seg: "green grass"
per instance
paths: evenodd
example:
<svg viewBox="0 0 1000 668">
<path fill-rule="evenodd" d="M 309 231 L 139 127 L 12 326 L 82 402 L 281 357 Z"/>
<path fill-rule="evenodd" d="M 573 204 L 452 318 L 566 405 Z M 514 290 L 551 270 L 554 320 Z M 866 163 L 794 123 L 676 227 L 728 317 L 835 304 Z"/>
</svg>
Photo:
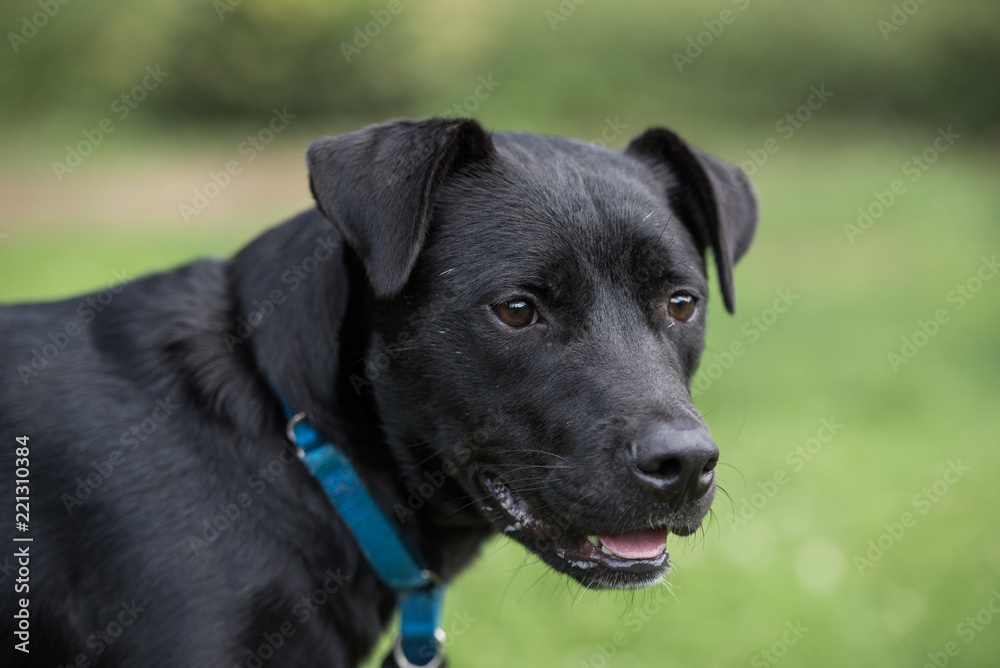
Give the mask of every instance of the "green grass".
<svg viewBox="0 0 1000 668">
<path fill-rule="evenodd" d="M 995 195 L 1000 163 L 960 140 L 852 245 L 842 229 L 902 172 L 902 163 L 933 141 L 934 129 L 912 134 L 853 133 L 815 126 L 789 140 L 754 177 L 763 206 L 759 236 L 737 272 L 738 314 L 728 317 L 715 297 L 702 372 L 736 340 L 746 349 L 696 400 L 724 453 L 713 519 L 696 538 L 669 540 L 675 568 L 670 589 L 634 593 L 582 592 L 503 537 L 486 545 L 484 558 L 455 582 L 446 608 L 446 628 L 464 616 L 476 619 L 449 644 L 452 666 L 726 666 L 771 665 L 755 655 L 781 641 L 788 622 L 809 628 L 780 661 L 789 666 L 921 666 L 953 640 L 960 650 L 955 666 L 994 665 L 1000 650 L 1000 619 L 967 641 L 956 627 L 988 603 L 1000 584 L 1000 536 L 993 513 L 999 507 L 997 425 L 1000 311 L 1000 278 L 993 279 L 959 312 L 945 299 L 952 287 L 974 275 L 983 257 L 1000 252 L 999 203 Z M 258 214 L 207 217 L 199 227 L 183 227 L 168 210 L 150 226 L 104 226 L 94 212 L 81 211 L 53 226 L 0 221 L 0 301 L 61 296 L 100 287 L 124 266 L 132 275 L 171 266 L 204 253 L 227 255 L 275 219 Z M 886 357 L 941 307 L 951 318 L 908 364 L 893 372 Z M 860 574 L 854 560 L 907 511 L 917 520 L 880 559 Z M 770 134 L 766 128 L 702 142 L 735 161 Z M 957 460 L 971 468 L 924 512 L 912 502 Z M 832 418 L 843 427 L 802 466 L 785 458 L 816 435 L 822 420 Z M 743 525 L 735 526 L 729 516 L 781 470 L 788 476 Z M 785 288 L 800 298 L 754 341 L 746 332 Z M 618 639 L 610 661 L 601 655 Z"/>
</svg>

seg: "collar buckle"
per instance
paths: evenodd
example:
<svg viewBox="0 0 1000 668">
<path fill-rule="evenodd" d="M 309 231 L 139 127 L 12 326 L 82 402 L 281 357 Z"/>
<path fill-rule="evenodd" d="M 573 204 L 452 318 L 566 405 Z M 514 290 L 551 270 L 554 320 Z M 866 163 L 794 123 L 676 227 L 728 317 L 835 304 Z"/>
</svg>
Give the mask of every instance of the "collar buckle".
<svg viewBox="0 0 1000 668">
<path fill-rule="evenodd" d="M 446 639 L 445 632 L 439 627 L 434 630 L 434 638 L 436 643 L 434 656 L 426 663 L 422 664 L 414 664 L 407 657 L 403 649 L 403 640 L 401 636 L 397 638 L 392 651 L 392 656 L 397 668 L 441 668 L 444 664 L 444 646 Z"/>
<path fill-rule="evenodd" d="M 296 446 L 296 451 L 297 457 L 301 460 L 305 457 L 305 452 L 299 444 L 295 431 L 295 427 L 300 423 L 306 420 L 306 412 L 299 412 L 291 417 L 286 424 L 286 436 L 289 442 Z"/>
</svg>

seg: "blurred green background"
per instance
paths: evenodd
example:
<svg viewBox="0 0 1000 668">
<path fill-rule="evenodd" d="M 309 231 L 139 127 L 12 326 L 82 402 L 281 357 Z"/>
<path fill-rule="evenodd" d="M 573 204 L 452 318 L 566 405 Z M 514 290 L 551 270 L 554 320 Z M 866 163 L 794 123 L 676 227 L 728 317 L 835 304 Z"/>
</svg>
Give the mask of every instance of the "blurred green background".
<svg viewBox="0 0 1000 668">
<path fill-rule="evenodd" d="M 694 539 L 671 539 L 672 592 L 584 593 L 502 537 L 454 585 L 446 616 L 452 666 L 924 666 L 997 666 L 1000 649 L 1000 498 L 997 426 L 1000 315 L 995 260 L 1000 249 L 1000 81 L 1000 3 L 716 0 L 698 3 L 660 2 L 403 0 L 399 2 L 108 0 L 100 3 L 16 0 L 0 6 L 5 42 L 0 71 L 0 301 L 52 298 L 107 286 L 116 271 L 131 277 L 209 254 L 224 256 L 310 202 L 302 156 L 309 139 L 400 116 L 473 115 L 489 127 L 565 135 L 621 146 L 649 125 L 668 125 L 697 145 L 751 171 L 762 202 L 759 236 L 735 274 L 740 310 L 731 318 L 715 305 L 695 398 L 724 454 L 712 520 Z M 231 160 L 241 171 L 186 222 L 181 212 Z M 267 144 L 248 152 L 244 142 L 267 125 L 276 109 L 295 118 Z"/>
</svg>

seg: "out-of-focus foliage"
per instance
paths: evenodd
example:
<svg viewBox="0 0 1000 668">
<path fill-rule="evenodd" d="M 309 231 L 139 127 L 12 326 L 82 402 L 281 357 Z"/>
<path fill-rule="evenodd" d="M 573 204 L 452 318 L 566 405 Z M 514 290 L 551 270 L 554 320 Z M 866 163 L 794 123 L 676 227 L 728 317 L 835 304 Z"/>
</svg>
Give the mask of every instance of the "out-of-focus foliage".
<svg viewBox="0 0 1000 668">
<path fill-rule="evenodd" d="M 18 0 L 0 5 L 6 53 L 0 60 L 0 113 L 17 120 L 59 113 L 98 113 L 141 80 L 145 66 L 159 64 L 172 74 L 166 86 L 147 102 L 149 115 L 170 122 L 253 115 L 285 106 L 304 117 L 375 117 L 386 115 L 440 113 L 472 92 L 478 76 L 491 74 L 505 85 L 503 107 L 532 112 L 542 123 L 605 114 L 615 109 L 732 121 L 763 116 L 799 103 L 811 85 L 823 83 L 838 96 L 831 114 L 938 123 L 946 120 L 970 132 L 995 129 L 1000 115 L 1000 86 L 995 85 L 1000 46 L 994 34 L 1000 22 L 1000 4 L 987 0 L 966 0 L 959 4 L 910 1 L 895 5 L 851 0 L 839 3 L 764 2 L 760 0 L 715 0 L 709 4 L 645 0 L 631 3 L 511 0 L 503 3 L 399 0 L 392 15 L 389 2 L 302 0 L 259 2 L 235 0 L 107 0 L 99 2 L 44 0 L 59 8 L 29 40 L 14 39 L 41 9 L 39 3 Z M 695 56 L 679 70 L 675 53 Z M 361 49 L 345 56 L 344 43 Z"/>
</svg>

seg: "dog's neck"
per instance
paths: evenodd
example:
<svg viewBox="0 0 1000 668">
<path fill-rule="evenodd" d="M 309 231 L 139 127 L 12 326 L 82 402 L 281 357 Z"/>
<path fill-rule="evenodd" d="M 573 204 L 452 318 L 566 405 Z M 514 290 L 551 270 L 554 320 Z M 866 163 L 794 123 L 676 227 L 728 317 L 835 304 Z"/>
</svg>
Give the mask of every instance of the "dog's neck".
<svg viewBox="0 0 1000 668">
<path fill-rule="evenodd" d="M 448 479 L 438 479 L 432 495 L 420 494 L 430 475 L 442 471 L 442 462 L 434 455 L 433 444 L 393 443 L 384 432 L 369 382 L 365 384 L 366 359 L 370 345 L 373 299 L 358 259 L 342 244 L 339 232 L 315 210 L 301 215 L 260 237 L 238 254 L 231 266 L 231 286 L 239 301 L 236 311 L 252 326 L 249 316 L 267 300 L 274 302 L 273 314 L 264 318 L 247 339 L 257 369 L 278 397 L 296 411 L 304 411 L 315 427 L 348 455 L 371 493 L 383 509 L 392 509 L 391 519 L 398 522 L 407 541 L 437 573 L 448 580 L 469 563 L 492 530 L 460 488 Z"/>
</svg>

